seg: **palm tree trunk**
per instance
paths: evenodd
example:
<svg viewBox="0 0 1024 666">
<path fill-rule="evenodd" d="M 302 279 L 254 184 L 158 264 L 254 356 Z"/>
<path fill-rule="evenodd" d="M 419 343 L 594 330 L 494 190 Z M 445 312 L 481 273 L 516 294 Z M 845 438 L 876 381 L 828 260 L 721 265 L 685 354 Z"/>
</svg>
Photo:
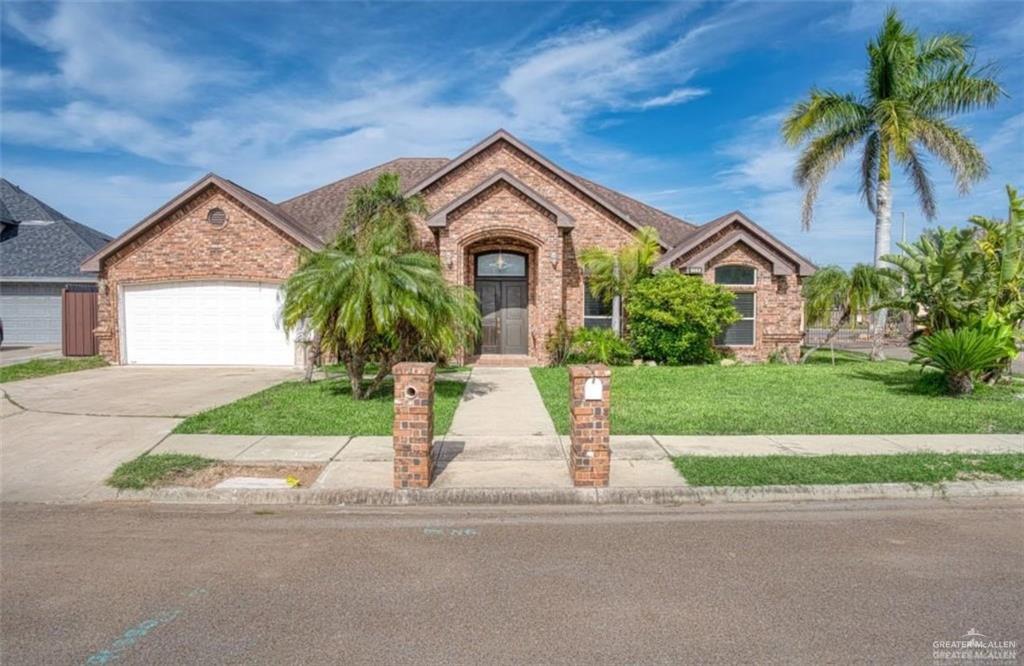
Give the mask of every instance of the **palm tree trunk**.
<svg viewBox="0 0 1024 666">
<path fill-rule="evenodd" d="M 884 255 L 889 254 L 891 249 L 891 221 L 892 207 L 890 187 L 890 180 L 886 177 L 880 177 L 877 188 L 874 257 L 874 264 L 876 268 L 884 268 L 887 264 L 881 259 Z M 871 360 L 885 360 L 883 346 L 887 317 L 886 309 L 879 309 L 872 315 L 872 347 L 870 356 Z"/>
</svg>

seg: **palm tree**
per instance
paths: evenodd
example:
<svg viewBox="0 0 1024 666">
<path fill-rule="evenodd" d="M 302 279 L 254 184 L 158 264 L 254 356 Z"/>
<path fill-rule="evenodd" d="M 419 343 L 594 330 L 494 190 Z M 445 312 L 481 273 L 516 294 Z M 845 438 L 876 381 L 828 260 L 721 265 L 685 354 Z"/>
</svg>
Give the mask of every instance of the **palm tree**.
<svg viewBox="0 0 1024 666">
<path fill-rule="evenodd" d="M 868 315 L 874 303 L 890 298 L 895 292 L 896 277 L 887 269 L 864 264 L 856 264 L 849 273 L 837 266 L 825 266 L 805 280 L 802 291 L 805 302 L 805 319 L 808 325 L 826 325 L 831 327 L 823 342 L 807 350 L 800 359 L 801 364 L 806 362 L 813 353 L 822 347 L 828 345 L 843 326 L 855 324 L 858 317 Z"/>
<path fill-rule="evenodd" d="M 288 330 L 301 329 L 312 332 L 325 351 L 335 354 L 345 365 L 353 398 L 360 399 L 373 395 L 385 380 L 394 362 L 420 357 L 449 356 L 476 337 L 481 319 L 474 294 L 464 287 L 452 286 L 445 281 L 436 255 L 416 249 L 412 212 L 422 210 L 422 201 L 403 198 L 395 175 L 385 173 L 376 182 L 353 193 L 340 234 L 325 250 L 306 254 L 284 288 L 283 323 Z M 368 363 L 376 361 L 379 370 L 366 387 L 362 380 Z"/>
<path fill-rule="evenodd" d="M 893 165 L 901 166 L 912 183 L 924 214 L 930 221 L 937 213 L 932 183 L 922 158 L 927 151 L 950 169 L 962 194 L 989 172 L 986 161 L 978 147 L 962 132 L 947 121 L 951 115 L 994 105 L 1003 92 L 987 68 L 976 68 L 968 56 L 972 49 L 968 36 L 943 33 L 925 40 L 905 27 L 894 9 L 889 10 L 878 36 L 867 45 L 869 63 L 865 90 L 860 96 L 813 88 L 809 97 L 794 106 L 782 125 L 783 136 L 790 145 L 805 144 L 794 174 L 795 181 L 804 191 L 803 226 L 809 229 L 813 218 L 813 207 L 823 180 L 858 143 L 862 146 L 860 188 L 869 209 L 875 216 L 874 265 L 880 268 L 891 244 L 891 184 Z M 881 340 L 885 325 L 885 309 L 879 309 L 874 321 L 872 358 L 881 358 Z"/>
<path fill-rule="evenodd" d="M 621 302 L 624 318 L 628 320 L 628 299 L 633 286 L 640 280 L 653 274 L 655 264 L 660 256 L 661 249 L 658 232 L 653 227 L 642 227 L 637 233 L 633 242 L 614 252 L 605 248 L 595 247 L 584 249 L 580 254 L 580 261 L 586 274 L 588 288 L 594 296 L 608 303 L 618 296 Z"/>
</svg>

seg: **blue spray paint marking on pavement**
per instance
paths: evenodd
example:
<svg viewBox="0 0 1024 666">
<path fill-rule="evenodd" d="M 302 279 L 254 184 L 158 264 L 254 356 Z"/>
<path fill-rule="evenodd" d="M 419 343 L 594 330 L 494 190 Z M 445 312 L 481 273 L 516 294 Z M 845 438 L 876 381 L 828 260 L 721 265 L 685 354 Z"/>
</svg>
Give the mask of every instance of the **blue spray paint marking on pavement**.
<svg viewBox="0 0 1024 666">
<path fill-rule="evenodd" d="M 174 620 L 185 611 L 181 609 L 172 609 L 158 614 L 125 631 L 120 637 L 112 642 L 109 648 L 93 654 L 88 657 L 84 663 L 89 666 L 100 666 L 116 660 L 128 649 L 136 645 L 138 641 L 155 629 Z M 188 591 L 185 596 L 191 599 L 207 595 L 209 590 L 200 587 Z"/>
<path fill-rule="evenodd" d="M 126 650 L 132 647 L 141 639 L 157 628 L 172 621 L 181 614 L 182 610 L 177 609 L 162 612 L 150 618 L 127 630 L 106 649 L 91 655 L 84 661 L 86 665 L 103 665 L 115 660 Z"/>
</svg>

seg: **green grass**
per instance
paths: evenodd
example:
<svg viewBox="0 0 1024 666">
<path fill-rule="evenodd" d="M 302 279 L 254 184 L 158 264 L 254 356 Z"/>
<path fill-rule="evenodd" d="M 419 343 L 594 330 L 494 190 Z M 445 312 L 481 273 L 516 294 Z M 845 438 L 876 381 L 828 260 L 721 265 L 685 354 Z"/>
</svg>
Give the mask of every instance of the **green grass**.
<svg viewBox="0 0 1024 666">
<path fill-rule="evenodd" d="M 106 361 L 97 355 L 90 357 L 62 358 L 37 359 L 7 366 L 0 367 L 0 383 L 9 382 L 102 367 L 107 365 Z"/>
<path fill-rule="evenodd" d="M 219 461 L 194 455 L 172 454 L 158 454 L 150 455 L 144 454 L 132 460 L 124 463 L 118 467 L 107 481 L 107 485 L 120 489 L 143 489 L 173 475 L 183 472 L 199 470 L 214 464 Z"/>
<path fill-rule="evenodd" d="M 300 381 L 285 382 L 226 405 L 202 412 L 187 419 L 175 428 L 175 433 L 200 433 L 257 435 L 391 435 L 393 415 L 393 384 L 389 381 L 371 398 L 359 401 L 352 399 L 347 379 L 333 379 L 307 383 Z M 440 381 L 435 383 L 435 434 L 447 432 L 465 385 L 462 381 Z"/>
<path fill-rule="evenodd" d="M 1024 398 L 1024 385 L 978 386 L 974 395 L 964 398 L 945 397 L 941 375 L 900 361 L 870 362 L 859 355 L 837 353 L 834 367 L 825 351 L 804 365 L 761 365 L 662 367 L 613 367 L 611 429 L 613 434 L 859 434 L 1024 432 Z M 566 368 L 533 368 L 533 377 L 560 434 L 568 434 L 568 381 Z"/>
<path fill-rule="evenodd" d="M 918 453 L 891 455 L 765 456 L 749 457 L 682 456 L 673 459 L 675 467 L 691 486 L 740 486 L 887 483 L 909 483 L 932 484 L 949 481 L 978 479 L 999 480 L 1024 480 L 1024 454 L 946 454 Z"/>
</svg>

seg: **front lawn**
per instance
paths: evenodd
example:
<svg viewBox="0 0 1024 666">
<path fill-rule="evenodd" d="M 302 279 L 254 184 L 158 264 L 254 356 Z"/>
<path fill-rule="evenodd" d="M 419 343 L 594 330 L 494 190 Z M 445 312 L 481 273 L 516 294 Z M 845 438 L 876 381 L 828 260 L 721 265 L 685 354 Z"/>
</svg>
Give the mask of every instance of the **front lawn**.
<svg viewBox="0 0 1024 666">
<path fill-rule="evenodd" d="M 106 361 L 97 355 L 90 357 L 62 358 L 36 359 L 16 364 L 0 367 L 0 383 L 15 381 L 107 366 Z"/>
<path fill-rule="evenodd" d="M 946 454 L 916 453 L 895 455 L 759 456 L 730 457 L 726 456 L 682 456 L 673 459 L 675 467 L 691 486 L 745 486 L 886 483 L 918 483 L 927 484 L 963 480 L 1024 480 L 1024 454 Z"/>
<path fill-rule="evenodd" d="M 263 435 L 391 435 L 393 419 L 393 385 L 388 381 L 374 397 L 360 401 L 352 400 L 347 378 L 310 382 L 294 381 L 282 383 L 229 404 L 200 413 L 187 419 L 175 428 L 174 433 L 193 433 Z M 439 380 L 435 385 L 435 434 L 442 434 L 447 431 L 464 388 L 464 382 Z"/>
<path fill-rule="evenodd" d="M 828 352 L 823 352 L 804 365 L 761 365 L 662 367 L 613 367 L 611 428 L 613 434 L 694 435 L 763 434 L 1024 433 L 1024 384 L 990 387 L 979 384 L 974 395 L 963 398 L 944 397 L 941 377 L 901 361 L 869 362 L 859 356 L 837 353 L 836 365 L 832 366 Z M 566 368 L 533 368 L 533 378 L 560 433 L 568 434 L 568 380 Z"/>
</svg>

